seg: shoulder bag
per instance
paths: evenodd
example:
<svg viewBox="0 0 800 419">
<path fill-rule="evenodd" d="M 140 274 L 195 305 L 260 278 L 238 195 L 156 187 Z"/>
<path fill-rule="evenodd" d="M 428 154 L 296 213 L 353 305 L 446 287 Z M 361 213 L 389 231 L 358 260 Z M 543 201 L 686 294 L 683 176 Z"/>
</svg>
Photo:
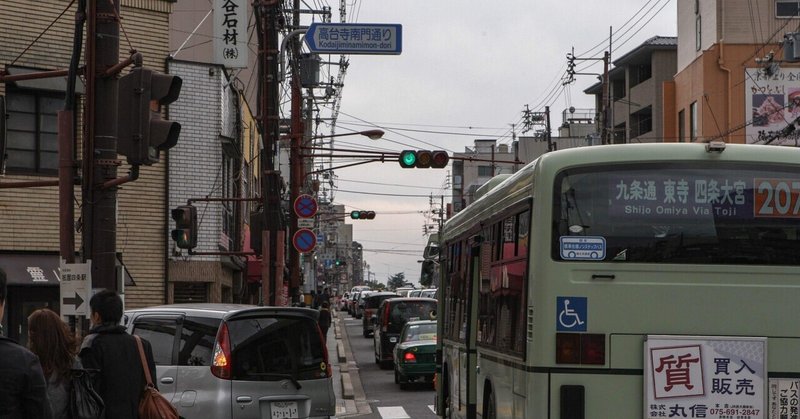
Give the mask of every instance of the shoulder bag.
<svg viewBox="0 0 800 419">
<path fill-rule="evenodd" d="M 175 407 L 158 392 L 153 383 L 141 340 L 139 336 L 134 336 L 137 342 L 140 357 L 146 380 L 146 384 L 141 396 L 139 406 L 139 419 L 178 419 L 179 416 Z"/>
<path fill-rule="evenodd" d="M 71 419 L 100 419 L 104 418 L 104 402 L 98 393 L 94 390 L 92 382 L 92 374 L 96 373 L 99 371 L 79 368 L 72 368 L 70 376 L 69 405 L 68 406 Z"/>
</svg>

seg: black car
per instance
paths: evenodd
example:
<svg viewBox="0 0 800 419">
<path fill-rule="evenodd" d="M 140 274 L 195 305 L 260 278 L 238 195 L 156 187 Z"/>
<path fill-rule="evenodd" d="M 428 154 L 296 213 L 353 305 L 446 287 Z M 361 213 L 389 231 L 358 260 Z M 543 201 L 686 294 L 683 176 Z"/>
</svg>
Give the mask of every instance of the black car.
<svg viewBox="0 0 800 419">
<path fill-rule="evenodd" d="M 375 362 L 384 367 L 391 367 L 393 362 L 393 350 L 399 339 L 403 327 L 408 321 L 431 320 L 436 318 L 437 300 L 430 298 L 414 298 L 403 297 L 384 300 L 380 305 L 377 311 L 374 327 L 374 346 Z"/>
<path fill-rule="evenodd" d="M 393 292 L 376 292 L 363 299 L 362 305 L 361 309 L 363 313 L 362 324 L 362 333 L 365 338 L 368 338 L 373 332 L 374 321 L 373 321 L 376 311 L 381 303 L 386 299 L 400 297 L 399 295 Z"/>
</svg>

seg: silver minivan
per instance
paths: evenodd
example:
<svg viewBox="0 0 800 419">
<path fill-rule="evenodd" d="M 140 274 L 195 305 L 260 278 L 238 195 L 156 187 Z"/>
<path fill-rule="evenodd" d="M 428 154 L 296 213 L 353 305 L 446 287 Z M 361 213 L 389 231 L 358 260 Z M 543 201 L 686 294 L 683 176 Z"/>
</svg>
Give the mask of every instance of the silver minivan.
<svg viewBox="0 0 800 419">
<path fill-rule="evenodd" d="M 180 415 L 187 418 L 263 419 L 286 418 L 328 418 L 335 415 L 335 400 L 327 349 L 317 323 L 318 311 L 306 308 L 282 307 L 264 307 L 228 304 L 177 304 L 125 311 L 127 332 L 143 337 L 151 343 L 157 372 L 157 384 L 161 393 L 177 408 Z"/>
</svg>

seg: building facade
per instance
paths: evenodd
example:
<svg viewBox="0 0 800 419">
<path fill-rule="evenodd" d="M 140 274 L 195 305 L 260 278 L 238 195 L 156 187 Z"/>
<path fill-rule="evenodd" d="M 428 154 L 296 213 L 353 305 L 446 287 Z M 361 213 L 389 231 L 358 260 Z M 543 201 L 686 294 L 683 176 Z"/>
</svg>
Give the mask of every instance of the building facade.
<svg viewBox="0 0 800 419">
<path fill-rule="evenodd" d="M 796 2 L 777 0 L 754 2 L 743 0 L 677 2 L 678 47 L 677 73 L 671 86 L 672 94 L 665 99 L 665 119 L 671 118 L 673 122 L 666 126 L 665 136 L 681 142 L 721 140 L 734 143 L 755 143 L 781 145 L 797 145 L 796 136 L 780 135 L 800 114 L 800 69 L 797 64 L 783 61 L 783 55 L 789 50 L 781 45 L 785 34 L 797 31 L 800 14 Z"/>
<path fill-rule="evenodd" d="M 671 87 L 677 64 L 677 49 L 678 41 L 676 37 L 654 36 L 619 58 L 613 61 L 614 67 L 609 72 L 611 101 L 612 105 L 610 115 L 612 130 L 612 143 L 619 144 L 664 141 L 665 125 L 670 125 L 671 119 L 664 114 L 665 103 L 664 88 L 665 81 Z M 598 110 L 605 109 L 603 98 L 603 83 L 596 83 L 583 92 L 595 95 L 595 105 Z M 598 123 L 603 124 L 602 118 L 598 118 Z M 598 127 L 598 131 L 602 131 L 602 127 Z"/>
<path fill-rule="evenodd" d="M 21 188 L 4 188 L 0 189 L 0 266 L 9 278 L 9 297 L 4 322 L 9 336 L 26 343 L 27 317 L 32 310 L 45 306 L 59 310 L 59 264 L 58 187 Z M 166 165 L 163 160 L 155 165 L 141 168 L 139 180 L 122 185 L 118 192 L 117 250 L 119 263 L 130 274 L 125 301 L 128 308 L 164 303 L 165 299 L 166 245 L 164 230 L 167 223 L 166 200 Z M 66 84 L 64 77 L 0 84 L 0 101 L 4 103 L 7 123 L 5 172 L 0 178 L 0 184 L 8 185 L 19 181 L 57 181 L 56 112 L 64 107 Z M 20 0 L 0 1 L 0 69 L 8 74 L 36 71 L 60 70 L 68 68 L 71 54 L 76 4 L 61 0 L 43 0 L 35 2 Z M 121 0 L 121 10 L 126 36 L 120 43 L 130 42 L 143 56 L 145 66 L 157 71 L 165 71 L 164 58 L 167 54 L 169 18 L 173 2 L 165 0 Z M 78 83 L 75 128 L 80 139 L 81 125 L 82 85 Z M 76 226 L 81 226 L 80 209 L 75 205 Z M 127 58 L 128 48 L 121 46 L 120 59 Z M 128 165 L 123 163 L 119 170 L 120 176 L 127 172 Z M 80 234 L 76 232 L 76 249 L 80 249 Z M 75 196 L 80 200 L 80 187 L 76 187 Z"/>
<path fill-rule="evenodd" d="M 516 148 L 518 143 L 506 144 L 497 144 L 497 140 L 475 139 L 473 148 L 465 147 L 465 153 L 453 153 L 453 181 L 452 185 L 453 201 L 453 212 L 460 211 L 475 200 L 475 191 L 495 175 L 514 173 L 521 165 L 513 163 L 517 155 Z"/>
</svg>

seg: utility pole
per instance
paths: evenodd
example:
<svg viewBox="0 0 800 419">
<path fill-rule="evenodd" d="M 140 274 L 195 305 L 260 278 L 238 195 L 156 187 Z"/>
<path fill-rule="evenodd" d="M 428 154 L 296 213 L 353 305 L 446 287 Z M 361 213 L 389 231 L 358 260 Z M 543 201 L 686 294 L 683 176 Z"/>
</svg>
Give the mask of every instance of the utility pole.
<svg viewBox="0 0 800 419">
<path fill-rule="evenodd" d="M 116 268 L 117 187 L 102 188 L 103 183 L 117 178 L 117 107 L 118 83 L 116 73 L 107 76 L 101 75 L 119 63 L 119 3 L 101 0 L 90 0 L 88 4 L 87 47 L 85 56 L 87 85 L 86 130 L 83 152 L 82 217 L 83 222 L 82 249 L 81 255 L 84 262 L 91 259 L 92 287 L 119 291 Z"/>
<path fill-rule="evenodd" d="M 282 273 L 283 262 L 278 260 L 278 255 L 284 253 L 278 251 L 279 246 L 283 246 L 283 223 L 283 214 L 281 208 L 280 183 L 280 173 L 276 171 L 274 157 L 279 142 L 280 130 L 278 67 L 279 45 L 278 41 L 280 12 L 280 2 L 276 0 L 257 0 L 253 5 L 258 14 L 260 78 L 261 90 L 261 99 L 259 109 L 263 147 L 260 157 L 262 176 L 262 196 L 264 200 L 263 211 L 261 217 L 264 228 L 262 239 L 262 305 L 276 305 L 279 290 L 277 281 Z M 281 271 L 279 276 L 279 266 Z"/>
<path fill-rule="evenodd" d="M 555 147 L 552 141 L 551 134 L 550 115 L 550 111 L 549 106 L 545 106 L 545 133 L 546 139 L 548 146 L 548 151 L 555 151 Z"/>
<path fill-rule="evenodd" d="M 302 94 L 299 71 L 300 63 L 299 59 L 300 53 L 300 41 L 295 37 L 291 40 L 292 56 L 291 101 L 290 178 L 290 199 L 292 203 L 299 197 L 304 178 L 304 164 L 300 153 L 300 149 L 304 134 L 304 126 L 302 116 Z M 301 276 L 299 251 L 292 244 L 289 248 L 289 293 L 293 302 L 299 301 L 299 289 Z M 293 0 L 293 29 L 300 29 L 300 0 Z M 292 211 L 290 215 L 290 224 L 289 229 L 290 237 L 294 237 L 298 229 L 297 222 L 298 216 Z"/>
</svg>

